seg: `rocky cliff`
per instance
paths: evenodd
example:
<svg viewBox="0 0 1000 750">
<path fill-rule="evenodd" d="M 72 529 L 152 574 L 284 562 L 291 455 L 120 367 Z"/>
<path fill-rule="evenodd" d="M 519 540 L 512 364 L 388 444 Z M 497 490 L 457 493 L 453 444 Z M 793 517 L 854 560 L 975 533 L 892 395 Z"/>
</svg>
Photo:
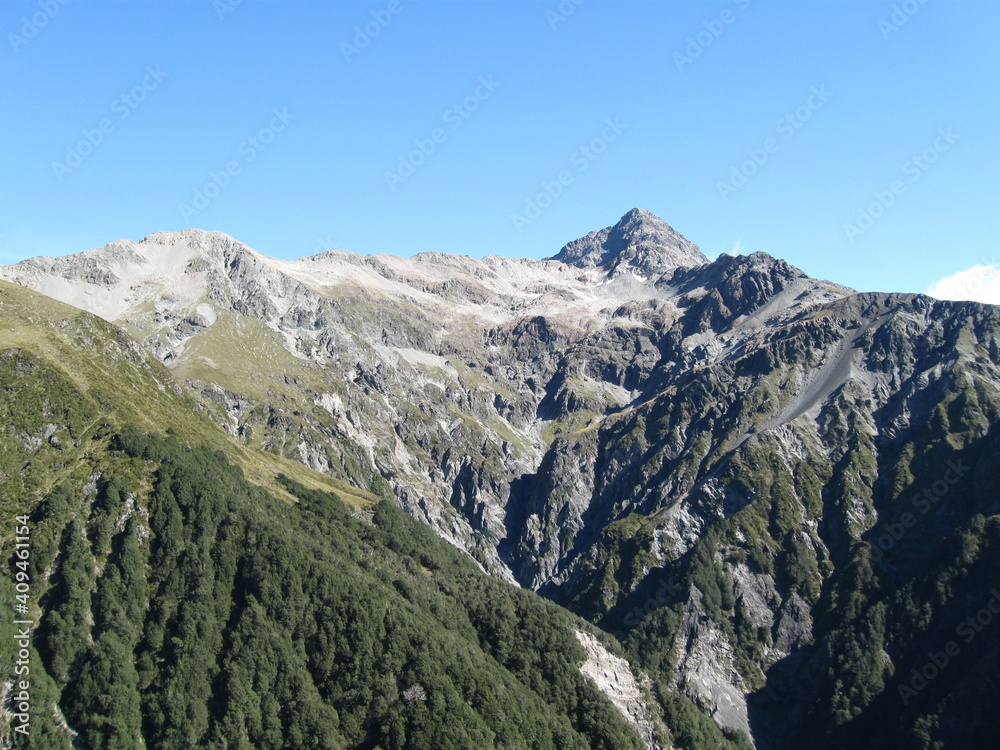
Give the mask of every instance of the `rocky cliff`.
<svg viewBox="0 0 1000 750">
<path fill-rule="evenodd" d="M 398 499 L 405 508 L 494 573 L 540 592 L 620 636 L 637 658 L 712 713 L 721 727 L 747 732 L 762 747 L 839 741 L 897 687 L 898 671 L 931 625 L 906 636 L 900 590 L 935 613 L 916 578 L 940 574 L 914 567 L 915 552 L 946 555 L 957 535 L 973 534 L 984 547 L 998 505 L 989 483 L 996 473 L 1000 408 L 1000 338 L 997 308 L 910 295 L 863 294 L 817 279 L 763 253 L 711 261 L 661 219 L 635 209 L 615 225 L 570 243 L 548 261 L 421 254 L 410 258 L 331 252 L 294 261 L 272 260 L 217 232 L 160 233 L 60 259 L 38 258 L 0 269 L 0 276 L 95 313 L 126 328 L 183 381 L 204 409 L 240 440 Z M 860 628 L 881 665 L 870 675 L 858 659 L 837 665 L 830 649 Z M 839 669 L 846 672 L 834 693 L 789 691 L 789 675 L 818 686 Z M 943 482 L 947 490 L 922 514 L 907 505 Z M 943 476 L 949 460 L 967 467 L 950 485 Z M 976 590 L 955 582 L 947 604 Z M 868 585 L 862 607 L 843 604 Z M 891 608 L 872 631 L 873 607 Z M 910 513 L 905 534 L 893 535 L 903 513 Z"/>
</svg>

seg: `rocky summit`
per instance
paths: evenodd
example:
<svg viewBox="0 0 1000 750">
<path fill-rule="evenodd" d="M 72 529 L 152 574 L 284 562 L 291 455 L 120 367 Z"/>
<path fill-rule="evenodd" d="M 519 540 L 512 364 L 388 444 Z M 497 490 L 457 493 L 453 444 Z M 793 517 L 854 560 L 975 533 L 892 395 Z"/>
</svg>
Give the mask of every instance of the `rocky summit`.
<svg viewBox="0 0 1000 750">
<path fill-rule="evenodd" d="M 632 209 L 616 225 L 589 234 L 568 244 L 556 255 L 549 259 L 580 267 L 601 266 L 613 274 L 620 266 L 623 270 L 631 268 L 642 273 L 652 273 L 682 266 L 698 266 L 709 262 L 697 247 L 688 241 L 659 217 L 640 209 Z"/>
<path fill-rule="evenodd" d="M 955 632 L 986 608 L 1000 569 L 1000 312 L 990 305 L 938 301 L 922 295 L 864 293 L 814 278 L 764 253 L 710 260 L 665 221 L 635 208 L 615 224 L 569 243 L 548 260 L 422 254 L 406 257 L 333 251 L 292 261 L 274 260 L 217 231 L 161 232 L 57 259 L 35 258 L 0 269 L 0 277 L 98 316 L 126 333 L 165 365 L 200 413 L 225 429 L 235 443 L 289 460 L 398 504 L 497 578 L 531 589 L 618 638 L 621 654 L 606 653 L 585 636 L 592 672 L 636 670 L 613 689 L 646 697 L 626 712 L 649 748 L 659 741 L 650 727 L 663 717 L 677 747 L 839 748 L 844 747 L 987 747 L 996 721 L 998 637 L 986 630 L 966 644 Z M 923 666 L 952 640 L 963 645 L 932 681 Z"/>
</svg>

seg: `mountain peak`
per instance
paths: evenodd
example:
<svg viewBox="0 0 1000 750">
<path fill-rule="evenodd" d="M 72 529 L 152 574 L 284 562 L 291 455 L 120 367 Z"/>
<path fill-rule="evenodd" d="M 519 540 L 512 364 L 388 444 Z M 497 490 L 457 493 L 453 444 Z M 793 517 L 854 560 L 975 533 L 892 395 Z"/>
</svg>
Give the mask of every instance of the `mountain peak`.
<svg viewBox="0 0 1000 750">
<path fill-rule="evenodd" d="M 669 227 L 665 222 L 653 213 L 643 209 L 637 208 L 633 208 L 625 214 L 619 222 L 619 224 L 629 221 L 642 221 L 657 222 Z"/>
<path fill-rule="evenodd" d="M 709 262 L 696 245 L 690 242 L 663 220 L 650 212 L 634 207 L 614 225 L 591 233 L 564 246 L 558 254 L 549 259 L 580 267 L 603 267 L 611 274 L 624 265 L 643 273 L 661 271 L 679 267 L 698 266 Z"/>
</svg>

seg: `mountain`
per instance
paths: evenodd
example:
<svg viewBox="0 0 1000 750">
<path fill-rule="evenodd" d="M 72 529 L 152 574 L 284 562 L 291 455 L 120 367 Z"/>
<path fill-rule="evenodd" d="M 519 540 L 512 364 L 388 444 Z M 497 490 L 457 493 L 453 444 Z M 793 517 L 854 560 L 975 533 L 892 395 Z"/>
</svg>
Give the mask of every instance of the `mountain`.
<svg viewBox="0 0 1000 750">
<path fill-rule="evenodd" d="M 627 269 L 647 274 L 683 266 L 697 266 L 705 264 L 708 260 L 697 247 L 688 241 L 665 222 L 649 212 L 639 209 L 632 209 L 615 225 L 589 234 L 564 246 L 560 252 L 550 259 L 579 267 L 600 266 L 612 273 Z"/>
<path fill-rule="evenodd" d="M 648 673 L 677 747 L 708 747 L 746 735 L 760 748 L 991 746 L 997 640 L 986 631 L 966 644 L 966 627 L 989 608 L 998 562 L 998 501 L 991 489 L 1000 469 L 1000 339 L 997 307 L 937 301 L 918 295 L 864 294 L 817 279 L 765 253 L 709 260 L 661 219 L 638 209 L 543 261 L 422 254 L 408 258 L 332 252 L 293 261 L 274 261 L 217 232 L 160 233 L 59 259 L 37 258 L 0 269 L 0 276 L 98 315 L 120 327 L 161 361 L 205 419 L 222 425 L 235 445 L 296 462 L 377 495 L 389 496 L 496 577 L 517 582 L 619 637 L 633 666 Z M 698 719 L 707 713 L 729 734 L 727 740 Z M 942 652 L 953 667 L 923 667 Z"/>
<path fill-rule="evenodd" d="M 0 281 L 0 408 L 2 412 L 0 509 L 26 530 L 30 553 L 22 569 L 7 537 L 0 588 L 8 602 L 29 602 L 15 625 L 6 617 L 0 635 L 9 644 L 29 620 L 28 673 L 6 660 L 3 665 L 4 747 L 59 748 L 406 748 L 481 747 L 662 748 L 671 740 L 643 674 L 627 664 L 614 640 L 554 604 L 479 572 L 471 560 L 385 500 L 268 453 L 248 449 L 198 413 L 167 370 L 118 330 L 96 317 Z M 28 685 L 30 721 L 22 717 L 20 681 Z M 30 593 L 18 594 L 13 573 L 24 570 Z"/>
</svg>

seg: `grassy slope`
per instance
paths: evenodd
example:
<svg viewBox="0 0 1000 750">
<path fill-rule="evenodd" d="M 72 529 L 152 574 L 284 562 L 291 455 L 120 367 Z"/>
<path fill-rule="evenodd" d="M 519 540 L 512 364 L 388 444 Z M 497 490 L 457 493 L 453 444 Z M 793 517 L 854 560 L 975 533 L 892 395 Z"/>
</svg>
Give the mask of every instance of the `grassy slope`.
<svg viewBox="0 0 1000 750">
<path fill-rule="evenodd" d="M 309 363 L 295 357 L 285 348 L 279 334 L 267 327 L 262 321 L 223 310 L 216 322 L 187 341 L 178 363 L 173 366 L 173 371 L 179 378 L 211 382 L 254 399 L 265 399 L 269 393 L 300 398 L 303 387 L 318 391 L 328 387 L 321 372 Z M 286 380 L 289 375 L 298 381 L 294 387 L 289 387 Z"/>
<path fill-rule="evenodd" d="M 199 407 L 181 392 L 170 373 L 117 328 L 79 310 L 9 283 L 0 281 L 0 387 L 8 396 L 0 407 L 8 436 L 17 438 L 0 448 L 0 510 L 13 509 L 12 503 L 26 493 L 36 498 L 67 476 L 79 473 L 81 459 L 99 453 L 107 434 L 106 425 L 131 425 L 142 430 L 161 434 L 168 428 L 185 444 L 211 444 L 224 452 L 253 482 L 286 499 L 292 498 L 274 479 L 283 473 L 310 488 L 337 492 L 351 505 L 369 505 L 376 499 L 368 493 L 312 471 L 294 461 L 250 448 L 231 438 L 198 411 Z M 34 458 L 37 445 L 50 439 L 46 426 L 55 425 L 54 437 L 64 449 L 50 458 L 46 452 Z"/>
</svg>

